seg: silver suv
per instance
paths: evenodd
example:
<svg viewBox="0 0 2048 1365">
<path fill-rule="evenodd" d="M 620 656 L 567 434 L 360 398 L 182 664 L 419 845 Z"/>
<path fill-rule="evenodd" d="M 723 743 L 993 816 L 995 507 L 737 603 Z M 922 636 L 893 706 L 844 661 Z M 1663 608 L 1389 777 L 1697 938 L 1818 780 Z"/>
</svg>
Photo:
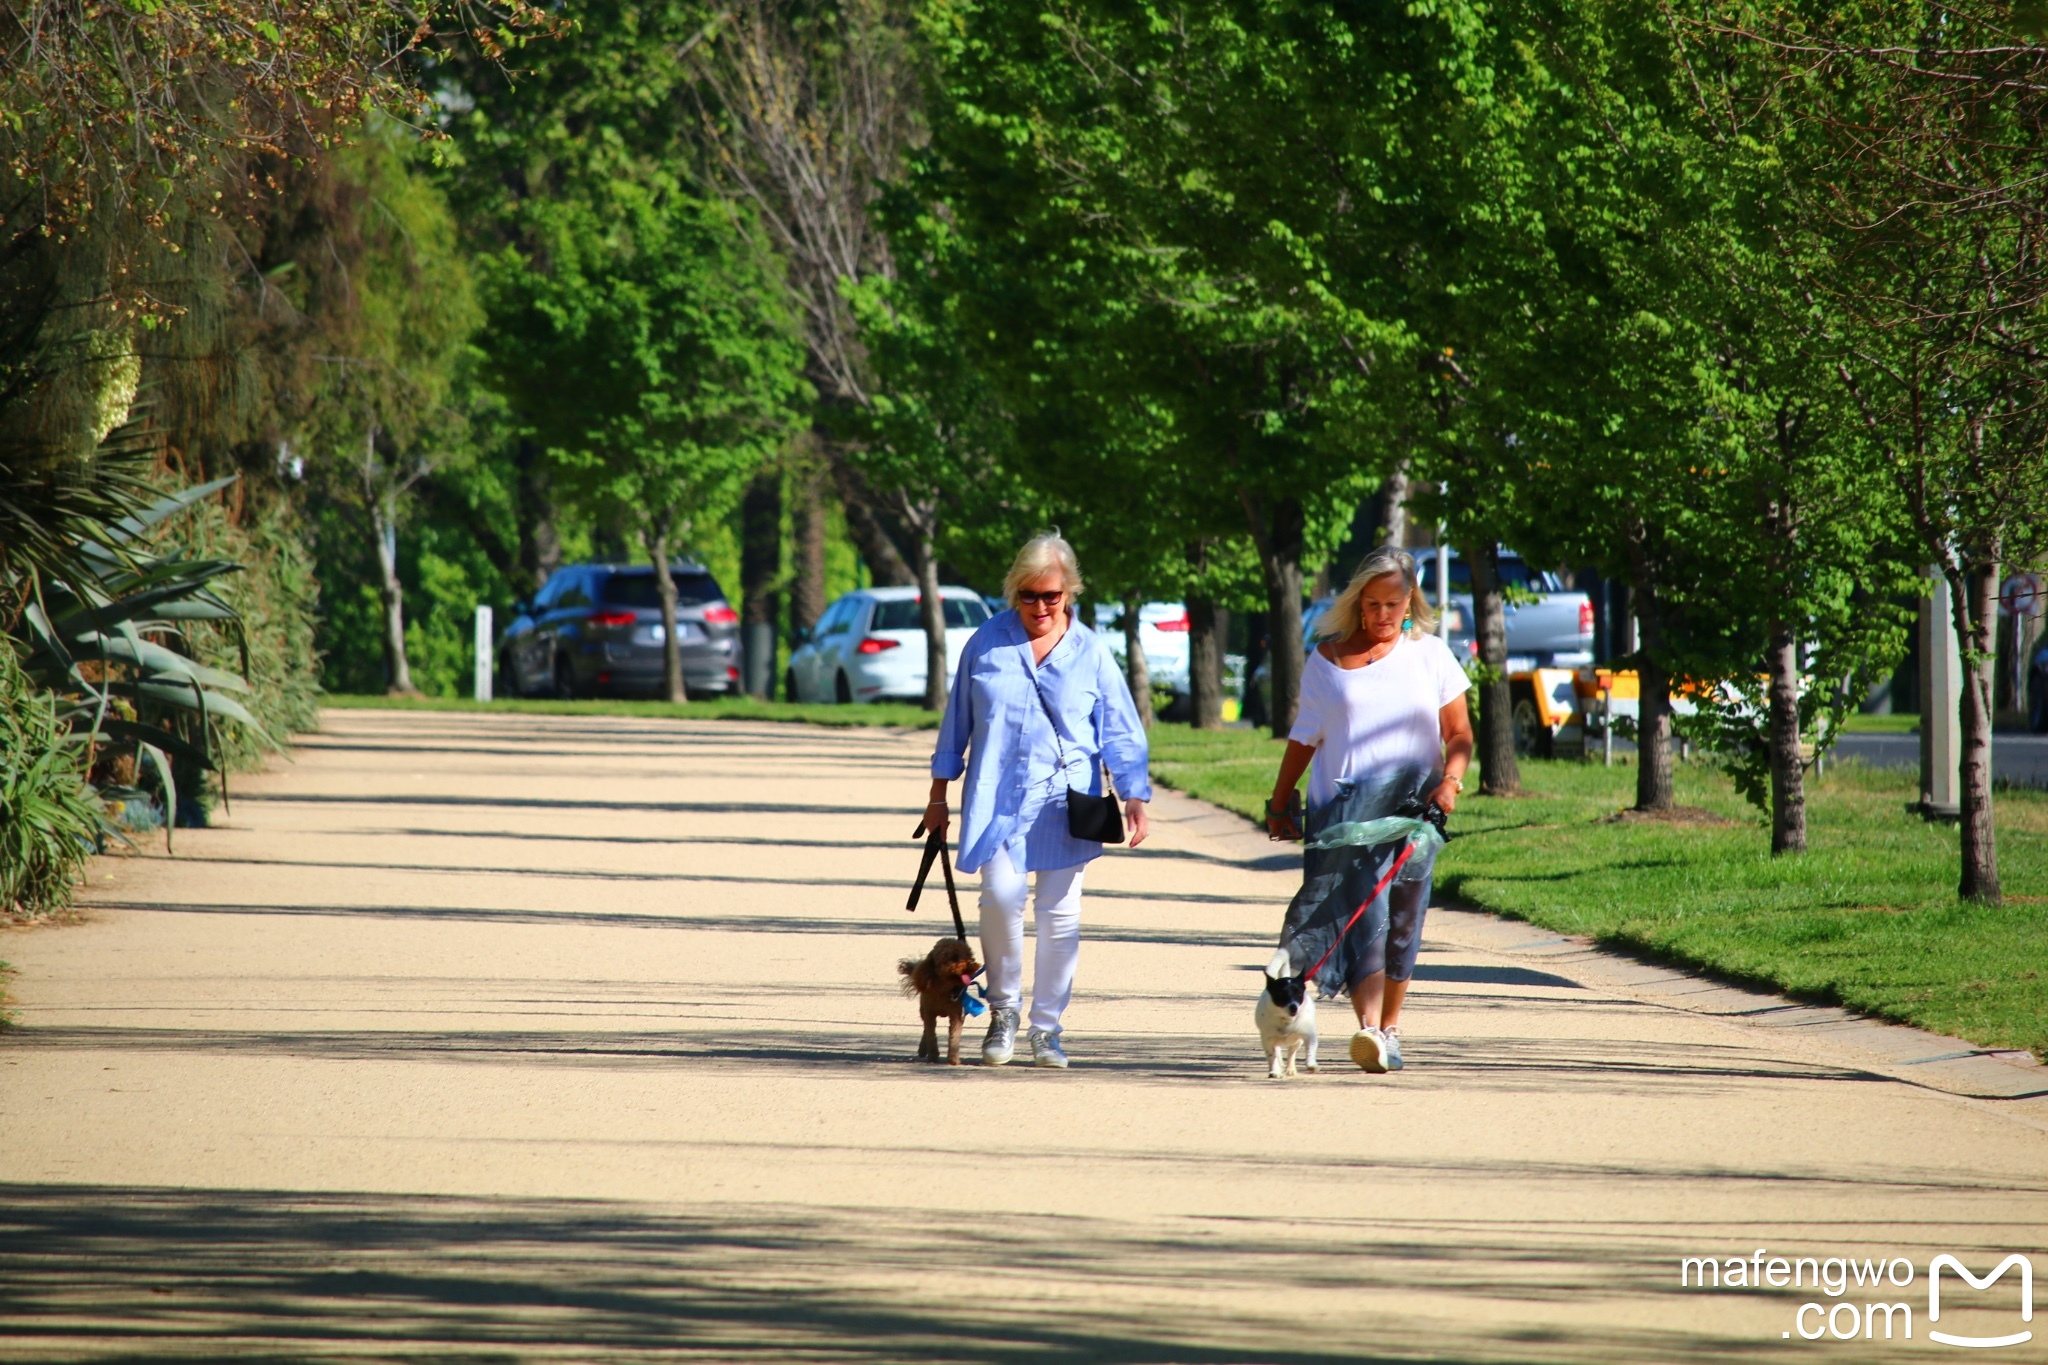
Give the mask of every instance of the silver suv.
<svg viewBox="0 0 2048 1365">
<path fill-rule="evenodd" d="M 663 685 L 664 641 L 656 580 L 649 565 L 599 564 L 566 565 L 555 572 L 531 602 L 515 602 L 512 620 L 498 642 L 502 693 L 516 697 L 622 695 L 659 696 Z M 671 575 L 677 591 L 677 631 L 686 691 L 696 695 L 734 693 L 739 690 L 737 614 L 714 579 L 701 565 L 685 561 L 672 564 Z"/>
<path fill-rule="evenodd" d="M 1540 667 L 1576 667 L 1593 663 L 1594 609 L 1586 593 L 1569 589 L 1556 573 L 1531 569 L 1521 557 L 1504 550 L 1498 555 L 1502 582 L 1525 599 L 1520 603 L 1510 600 L 1506 607 L 1507 670 L 1514 673 Z M 1451 647 L 1462 661 L 1476 656 L 1470 565 L 1453 550 L 1450 557 Z M 1431 603 L 1437 600 L 1435 551 L 1416 551 L 1424 588 Z"/>
</svg>

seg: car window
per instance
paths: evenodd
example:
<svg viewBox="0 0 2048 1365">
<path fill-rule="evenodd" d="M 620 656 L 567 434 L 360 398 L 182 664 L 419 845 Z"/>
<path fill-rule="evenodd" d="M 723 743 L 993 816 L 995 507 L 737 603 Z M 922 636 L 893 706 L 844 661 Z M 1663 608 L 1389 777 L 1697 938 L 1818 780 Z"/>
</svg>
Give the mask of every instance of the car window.
<svg viewBox="0 0 2048 1365">
<path fill-rule="evenodd" d="M 1420 571 L 1419 580 L 1426 593 L 1433 596 L 1436 588 L 1435 572 L 1436 564 L 1434 552 L 1426 550 L 1417 555 Z M 1471 575 L 1469 565 L 1460 557 L 1450 562 L 1450 583 L 1452 592 L 1469 592 L 1471 588 Z"/>
<path fill-rule="evenodd" d="M 841 599 L 833 605 L 820 625 L 818 633 L 822 636 L 839 634 L 849 628 L 853 617 L 861 605 L 862 599 L 849 596 Z"/>
<path fill-rule="evenodd" d="M 869 626 L 869 630 L 922 630 L 921 603 L 919 598 L 877 601 L 874 618 Z M 988 619 L 988 612 L 979 600 L 946 597 L 942 599 L 945 626 L 949 629 L 977 627 Z"/>
<path fill-rule="evenodd" d="M 658 585 L 653 573 L 612 574 L 603 586 L 606 604 L 628 608 L 653 608 L 659 606 Z M 672 576 L 679 606 L 692 607 L 723 600 L 724 594 L 711 574 L 700 571 L 673 571 Z"/>
<path fill-rule="evenodd" d="M 591 606 L 592 602 L 588 590 L 588 576 L 581 573 L 569 575 L 550 605 L 551 609 L 571 609 Z"/>
<path fill-rule="evenodd" d="M 914 598 L 877 601 L 874 617 L 868 629 L 877 631 L 921 629 L 920 602 Z"/>
</svg>

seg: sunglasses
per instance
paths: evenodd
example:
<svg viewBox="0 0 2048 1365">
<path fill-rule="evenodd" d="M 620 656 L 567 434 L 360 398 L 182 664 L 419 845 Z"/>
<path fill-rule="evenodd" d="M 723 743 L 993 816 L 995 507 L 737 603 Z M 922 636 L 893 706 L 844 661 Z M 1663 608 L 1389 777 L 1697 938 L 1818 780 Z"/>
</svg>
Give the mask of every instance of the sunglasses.
<svg viewBox="0 0 2048 1365">
<path fill-rule="evenodd" d="M 1020 605 L 1033 605 L 1056 606 L 1060 604 L 1066 595 L 1064 590 L 1046 592 L 1018 591 L 1017 596 Z"/>
</svg>

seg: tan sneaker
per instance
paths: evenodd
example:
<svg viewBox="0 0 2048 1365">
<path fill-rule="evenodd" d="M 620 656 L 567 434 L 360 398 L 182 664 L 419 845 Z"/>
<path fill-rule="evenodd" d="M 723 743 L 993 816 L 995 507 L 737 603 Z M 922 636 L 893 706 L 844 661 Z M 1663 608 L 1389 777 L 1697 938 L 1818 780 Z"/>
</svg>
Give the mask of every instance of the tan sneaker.
<svg viewBox="0 0 2048 1365">
<path fill-rule="evenodd" d="M 1387 1058 L 1388 1046 L 1386 1037 L 1378 1028 L 1367 1027 L 1355 1032 L 1350 1043 L 1350 1056 L 1361 1069 L 1372 1074 L 1385 1074 L 1389 1069 Z"/>
</svg>

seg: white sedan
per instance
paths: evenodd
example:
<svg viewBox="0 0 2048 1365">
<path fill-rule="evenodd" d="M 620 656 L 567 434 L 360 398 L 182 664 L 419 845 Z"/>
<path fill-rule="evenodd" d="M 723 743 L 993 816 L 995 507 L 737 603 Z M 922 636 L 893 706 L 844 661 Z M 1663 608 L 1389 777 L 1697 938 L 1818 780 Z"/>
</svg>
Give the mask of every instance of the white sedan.
<svg viewBox="0 0 2048 1365">
<path fill-rule="evenodd" d="M 832 603 L 792 655 L 785 681 L 785 696 L 794 701 L 842 703 L 893 700 L 922 701 L 926 690 L 927 651 L 920 613 L 920 595 L 915 587 L 874 587 L 847 593 Z M 983 599 L 967 587 L 942 587 L 941 592 L 946 630 L 946 657 L 949 680 L 969 638 L 991 615 Z"/>
</svg>

